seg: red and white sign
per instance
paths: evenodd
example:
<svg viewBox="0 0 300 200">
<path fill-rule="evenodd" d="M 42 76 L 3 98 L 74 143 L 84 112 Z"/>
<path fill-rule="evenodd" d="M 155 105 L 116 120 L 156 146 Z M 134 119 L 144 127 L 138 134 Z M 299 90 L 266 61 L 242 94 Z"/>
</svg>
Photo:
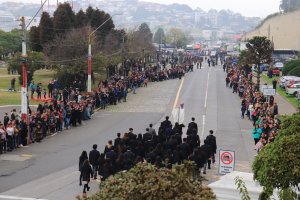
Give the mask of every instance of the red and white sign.
<svg viewBox="0 0 300 200">
<path fill-rule="evenodd" d="M 220 150 L 219 153 L 219 172 L 220 174 L 224 174 L 231 173 L 235 168 L 235 152 L 230 150 Z"/>
</svg>

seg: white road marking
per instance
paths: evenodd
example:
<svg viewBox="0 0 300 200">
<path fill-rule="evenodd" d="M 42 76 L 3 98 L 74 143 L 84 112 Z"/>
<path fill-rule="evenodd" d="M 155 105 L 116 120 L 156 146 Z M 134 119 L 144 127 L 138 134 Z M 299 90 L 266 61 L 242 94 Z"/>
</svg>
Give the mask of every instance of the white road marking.
<svg viewBox="0 0 300 200">
<path fill-rule="evenodd" d="M 205 126 L 206 117 L 207 116 L 203 115 L 202 122 L 202 127 L 200 140 L 202 140 L 203 136 L 204 136 L 204 132 Z"/>
<path fill-rule="evenodd" d="M 180 93 L 184 82 L 184 76 L 181 80 L 181 82 L 178 90 L 176 96 L 173 107 L 173 109 L 175 109 L 178 103 Z"/>
<path fill-rule="evenodd" d="M 0 194 L 0 199 L 11 200 L 45 200 L 47 199 L 43 199 L 31 198 L 21 197 L 15 196 L 1 195 Z"/>
<path fill-rule="evenodd" d="M 206 113 L 207 101 L 208 93 L 209 79 L 209 73 L 208 71 L 208 75 L 206 89 L 205 100 L 204 104 L 205 110 Z"/>
</svg>

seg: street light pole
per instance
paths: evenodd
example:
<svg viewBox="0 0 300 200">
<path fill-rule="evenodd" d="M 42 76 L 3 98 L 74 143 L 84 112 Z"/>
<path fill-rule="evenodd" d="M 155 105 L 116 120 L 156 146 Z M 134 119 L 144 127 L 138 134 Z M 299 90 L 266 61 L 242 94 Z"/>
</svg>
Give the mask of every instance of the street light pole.
<svg viewBox="0 0 300 200">
<path fill-rule="evenodd" d="M 91 90 L 92 86 L 91 81 L 92 83 L 91 79 L 92 67 L 92 58 L 91 41 L 91 36 L 99 29 L 104 25 L 110 20 L 111 20 L 113 16 L 120 15 L 122 14 L 115 14 L 111 16 L 106 20 L 99 26 L 93 31 L 89 34 L 88 39 L 89 42 L 88 47 L 88 75 L 87 88 L 87 92 L 91 93 L 89 92 L 93 91 Z"/>
<path fill-rule="evenodd" d="M 27 97 L 27 60 L 26 41 L 26 34 L 25 19 L 26 18 L 22 17 L 20 19 L 21 24 L 20 24 L 22 32 L 22 52 L 21 56 L 22 68 L 22 81 L 21 100 L 21 118 L 26 121 L 28 112 L 27 111 L 28 106 Z"/>
</svg>

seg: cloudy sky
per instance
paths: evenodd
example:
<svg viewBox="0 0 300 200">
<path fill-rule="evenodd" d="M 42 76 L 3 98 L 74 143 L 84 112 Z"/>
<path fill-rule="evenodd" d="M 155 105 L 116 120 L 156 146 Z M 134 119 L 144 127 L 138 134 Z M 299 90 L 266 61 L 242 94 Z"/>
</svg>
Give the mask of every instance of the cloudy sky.
<svg viewBox="0 0 300 200">
<path fill-rule="evenodd" d="M 253 16 L 264 17 L 270 14 L 278 11 L 280 0 L 144 0 L 142 1 L 146 1 L 167 4 L 176 3 L 187 4 L 194 9 L 198 7 L 199 7 L 207 11 L 208 10 L 212 8 L 219 10 L 224 9 L 229 9 L 242 14 L 246 16 Z M 40 3 L 40 0 L 0 0 L 0 3 L 5 1 L 24 2 Z M 56 0 L 50 0 L 50 3 L 56 3 Z M 59 2 L 63 2 L 67 0 L 65 0 L 59 0 Z M 89 0 L 92 1 L 94 0 Z"/>
<path fill-rule="evenodd" d="M 242 14 L 246 16 L 255 16 L 264 17 L 279 10 L 280 0 L 143 0 L 145 1 L 161 3 L 167 4 L 174 3 L 178 3 L 187 4 L 191 7 L 195 9 L 195 8 L 199 7 L 207 11 L 208 10 L 212 8 L 219 10 L 224 9 L 229 9 Z"/>
</svg>

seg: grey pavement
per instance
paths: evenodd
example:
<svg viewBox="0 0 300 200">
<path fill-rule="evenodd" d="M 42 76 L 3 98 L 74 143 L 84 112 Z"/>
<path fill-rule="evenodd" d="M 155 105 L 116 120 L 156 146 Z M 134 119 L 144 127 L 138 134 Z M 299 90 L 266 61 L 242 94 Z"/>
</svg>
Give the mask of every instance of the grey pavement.
<svg viewBox="0 0 300 200">
<path fill-rule="evenodd" d="M 146 88 L 139 88 L 136 95 L 130 94 L 127 103 L 122 103 L 105 111 L 100 111 L 94 115 L 92 120 L 86 122 L 82 126 L 65 131 L 38 144 L 34 144 L 27 148 L 22 148 L 6 155 L 4 159 L 0 155 L 0 199 L 13 199 L 32 200 L 37 199 L 60 200 L 74 199 L 83 190 L 78 185 L 79 174 L 77 170 L 78 158 L 82 150 L 90 151 L 92 144 L 97 143 L 102 152 L 107 141 L 115 138 L 117 132 L 123 133 L 132 127 L 135 133 L 144 132 L 149 123 L 153 123 L 157 127 L 164 116 L 171 114 L 178 87 L 181 81 L 177 79 L 156 83 L 152 83 Z M 178 103 L 185 103 L 185 117 L 184 124 L 187 125 L 192 117 L 196 117 L 202 144 L 210 129 L 214 130 L 218 145 L 218 149 L 232 150 L 236 151 L 236 170 L 251 172 L 251 164 L 255 155 L 254 144 L 251 134 L 251 123 L 245 119 L 240 119 L 240 100 L 237 95 L 233 95 L 231 90 L 225 87 L 225 75 L 220 66 L 210 68 L 206 66 L 201 69 L 194 68 L 194 72 L 186 74 Z M 205 176 L 210 183 L 220 177 L 217 171 L 218 167 L 218 161 Z M 91 183 L 92 189 L 90 195 L 98 190 L 99 181 Z"/>
</svg>

